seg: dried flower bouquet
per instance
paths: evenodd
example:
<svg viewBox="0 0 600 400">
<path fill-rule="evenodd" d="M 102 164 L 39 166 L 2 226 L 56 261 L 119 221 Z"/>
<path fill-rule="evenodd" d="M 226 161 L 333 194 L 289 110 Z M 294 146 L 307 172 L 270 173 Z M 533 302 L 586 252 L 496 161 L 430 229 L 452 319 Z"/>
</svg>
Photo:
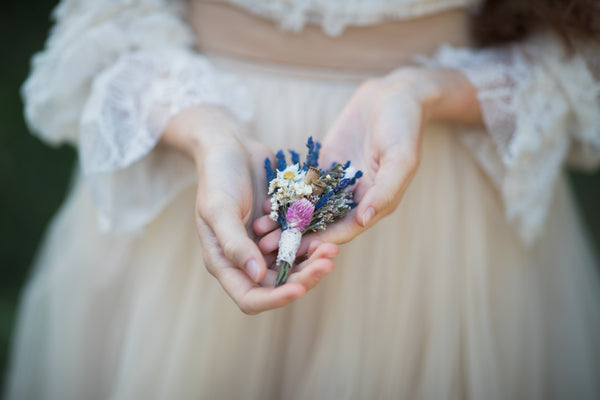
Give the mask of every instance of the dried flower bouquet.
<svg viewBox="0 0 600 400">
<path fill-rule="evenodd" d="M 270 218 L 281 225 L 282 231 L 276 265 L 280 267 L 276 283 L 276 287 L 285 283 L 292 267 L 299 247 L 302 235 L 309 231 L 321 231 L 336 220 L 345 216 L 356 204 L 353 199 L 353 193 L 349 188 L 362 176 L 362 172 L 350 167 L 350 160 L 344 164 L 334 162 L 328 170 L 322 170 L 318 168 L 318 158 L 321 145 L 310 137 L 307 142 L 308 154 L 305 161 L 301 166 L 299 154 L 290 150 L 291 165 L 287 164 L 285 153 L 281 149 L 276 155 L 276 169 L 274 169 L 270 159 L 265 159 L 265 167 L 268 183 L 268 192 L 270 196 L 271 208 Z"/>
</svg>

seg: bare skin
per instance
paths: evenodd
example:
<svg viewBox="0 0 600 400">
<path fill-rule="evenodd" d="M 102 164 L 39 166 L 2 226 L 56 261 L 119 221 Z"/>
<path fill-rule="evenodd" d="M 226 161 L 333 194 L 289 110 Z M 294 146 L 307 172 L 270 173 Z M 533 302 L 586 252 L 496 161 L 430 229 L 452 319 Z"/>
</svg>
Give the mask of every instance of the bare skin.
<svg viewBox="0 0 600 400">
<path fill-rule="evenodd" d="M 287 305 L 305 294 L 333 269 L 333 259 L 338 251 L 337 245 L 315 241 L 308 247 L 308 258 L 299 264 L 290 276 L 287 284 L 277 288 L 272 288 L 276 273 L 266 267 L 274 261 L 272 257 L 264 258 L 246 225 L 260 213 L 260 206 L 266 198 L 264 191 L 253 189 L 264 187 L 265 177 L 263 167 L 263 159 L 273 154 L 267 147 L 254 141 L 244 134 L 244 127 L 224 110 L 210 105 L 186 109 L 172 119 L 163 134 L 162 142 L 189 155 L 196 163 L 198 175 L 198 184 L 196 208 L 196 222 L 206 268 L 219 282 L 228 294 L 244 313 L 253 314 Z"/>
<path fill-rule="evenodd" d="M 419 165 L 423 127 L 430 121 L 439 121 L 481 124 L 481 116 L 474 88 L 462 74 L 454 70 L 403 68 L 383 77 L 369 80 L 359 87 L 325 137 L 321 153 L 321 162 L 326 164 L 334 160 L 349 160 L 366 174 L 354 188 L 358 206 L 349 216 L 317 234 L 305 235 L 298 253 L 304 260 L 295 267 L 286 284 L 274 289 L 275 272 L 266 268 L 274 262 L 281 230 L 267 215 L 259 217 L 261 205 L 268 214 L 268 202 L 264 188 L 263 159 L 272 156 L 272 150 L 245 135 L 243 126 L 224 110 L 217 107 L 203 106 L 185 110 L 171 120 L 161 141 L 188 154 L 196 163 L 198 174 L 196 221 L 206 267 L 244 313 L 253 314 L 284 306 L 301 297 L 318 284 L 334 267 L 333 259 L 338 252 L 337 244 L 348 242 L 395 210 Z M 254 235 L 247 227 L 252 220 Z"/>
<path fill-rule="evenodd" d="M 447 69 L 431 69 L 403 68 L 383 77 L 367 81 L 359 87 L 327 134 L 323 142 L 320 161 L 324 166 L 335 160 L 351 160 L 353 165 L 365 173 L 355 188 L 355 198 L 359 204 L 349 216 L 316 234 L 306 235 L 299 250 L 299 254 L 305 253 L 314 239 L 339 244 L 349 241 L 395 210 L 417 170 L 420 160 L 423 127 L 430 122 L 451 122 L 469 124 L 482 124 L 481 115 L 475 90 L 468 80 L 458 71 Z M 265 216 L 256 220 L 253 227 L 257 235 L 265 235 L 258 244 L 265 255 L 276 250 L 280 232 L 274 222 Z"/>
<path fill-rule="evenodd" d="M 244 313 L 253 314 L 284 306 L 301 297 L 333 269 L 333 259 L 338 251 L 336 244 L 348 242 L 395 209 L 418 167 L 423 126 L 430 121 L 445 121 L 465 123 L 482 123 L 475 91 L 466 78 L 457 71 L 402 68 L 380 78 L 370 79 L 360 86 L 325 137 L 320 162 L 326 164 L 334 160 L 349 160 L 365 173 L 354 191 L 359 204 L 350 215 L 318 234 L 305 235 L 298 253 L 300 257 L 286 285 L 273 289 L 275 272 L 267 268 L 274 263 L 280 234 L 277 224 L 261 214 L 270 212 L 264 189 L 263 161 L 273 151 L 246 136 L 243 126 L 223 109 L 207 106 L 191 108 L 172 118 L 162 138 L 163 144 L 175 147 L 190 156 L 196 163 L 198 174 L 196 221 L 206 266 Z M 325 35 L 318 27 L 307 25 L 301 34 L 282 32 L 272 23 L 231 6 L 215 3 L 190 1 L 189 21 L 197 36 L 199 50 L 239 56 L 265 61 L 365 71 L 372 75 L 384 74 L 398 65 L 407 65 L 415 53 L 433 51 L 442 40 L 457 45 L 467 45 L 469 40 L 465 22 L 467 14 L 464 10 L 456 9 L 411 21 L 391 21 L 371 26 L 349 27 L 336 39 Z M 416 31 L 427 32 L 416 38 L 409 34 Z M 229 29 L 233 20 L 236 30 Z"/>
</svg>

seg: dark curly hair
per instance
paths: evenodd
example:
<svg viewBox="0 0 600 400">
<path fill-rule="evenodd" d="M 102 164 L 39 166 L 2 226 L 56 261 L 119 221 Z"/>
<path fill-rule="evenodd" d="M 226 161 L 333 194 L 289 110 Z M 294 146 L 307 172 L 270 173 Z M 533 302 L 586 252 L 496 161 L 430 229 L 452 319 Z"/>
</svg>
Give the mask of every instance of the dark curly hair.
<svg viewBox="0 0 600 400">
<path fill-rule="evenodd" d="M 471 18 L 471 34 L 476 44 L 480 46 L 490 46 L 523 39 L 531 33 L 541 29 L 550 29 L 556 32 L 570 49 L 574 39 L 600 40 L 600 12 L 599 1 L 595 0 L 486 0 Z"/>
</svg>

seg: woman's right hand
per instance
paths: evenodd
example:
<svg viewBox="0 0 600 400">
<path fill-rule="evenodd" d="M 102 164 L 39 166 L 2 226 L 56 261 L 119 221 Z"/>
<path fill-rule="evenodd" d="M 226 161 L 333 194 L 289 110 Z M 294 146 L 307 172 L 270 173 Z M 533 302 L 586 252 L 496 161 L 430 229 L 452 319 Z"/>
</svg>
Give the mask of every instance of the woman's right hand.
<svg viewBox="0 0 600 400">
<path fill-rule="evenodd" d="M 283 306 L 302 296 L 333 269 L 333 258 L 338 252 L 337 246 L 329 243 L 316 242 L 310 247 L 308 259 L 298 265 L 288 279 L 288 283 L 277 288 L 272 288 L 276 273 L 266 268 L 273 260 L 264 258 L 247 226 L 249 221 L 261 214 L 261 206 L 266 199 L 266 180 L 263 164 L 265 158 L 273 155 L 268 148 L 245 135 L 243 126 L 225 110 L 215 106 L 200 106 L 185 110 L 172 118 L 163 134 L 162 142 L 184 152 L 194 159 L 197 167 L 198 181 L 196 208 L 196 222 L 206 267 L 245 314 L 254 314 Z"/>
<path fill-rule="evenodd" d="M 416 172 L 420 159 L 423 128 L 428 122 L 448 122 L 466 124 L 483 124 L 475 88 L 460 71 L 442 68 L 400 68 L 385 76 L 369 80 L 358 88 L 324 138 L 319 161 L 321 165 L 329 165 L 334 161 L 352 161 L 352 166 L 363 171 L 363 175 L 354 188 L 354 198 L 359 204 L 344 218 L 320 232 L 307 234 L 303 239 L 297 254 L 306 252 L 312 239 L 340 244 L 350 241 L 396 209 Z M 260 243 L 261 250 L 268 254 L 276 249 L 281 232 L 266 214 L 254 223 L 256 233 L 264 236 Z"/>
</svg>

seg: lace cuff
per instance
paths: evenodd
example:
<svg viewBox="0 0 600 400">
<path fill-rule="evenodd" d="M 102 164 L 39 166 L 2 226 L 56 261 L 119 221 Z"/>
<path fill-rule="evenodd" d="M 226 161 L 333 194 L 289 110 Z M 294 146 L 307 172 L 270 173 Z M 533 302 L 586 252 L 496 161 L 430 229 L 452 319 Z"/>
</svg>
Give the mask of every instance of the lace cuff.
<svg viewBox="0 0 600 400">
<path fill-rule="evenodd" d="M 90 96 L 83 111 L 79 132 L 79 147 L 80 161 L 99 212 L 102 230 L 120 231 L 138 228 L 150 221 L 181 189 L 194 181 L 196 172 L 192 164 L 177 152 L 166 148 L 154 149 L 170 118 L 182 110 L 200 104 L 209 104 L 225 107 L 240 120 L 247 122 L 251 117 L 248 95 L 244 88 L 234 77 L 215 70 L 203 57 L 187 51 L 174 49 L 145 51 L 123 54 L 115 64 L 106 70 L 94 80 Z"/>
<path fill-rule="evenodd" d="M 593 74 L 593 65 L 587 62 L 582 51 L 569 57 L 556 37 L 544 33 L 521 44 L 486 50 L 457 49 L 447 46 L 443 47 L 430 59 L 425 61 L 426 65 L 455 68 L 464 73 L 478 90 L 478 96 L 487 132 L 473 131 L 464 133 L 464 140 L 482 167 L 500 190 L 508 220 L 514 222 L 524 242 L 530 245 L 542 233 L 544 221 L 551 203 L 554 184 L 567 157 L 578 165 L 595 166 L 600 160 L 600 86 Z"/>
<path fill-rule="evenodd" d="M 170 117 L 185 108 L 206 103 L 225 107 L 242 120 L 250 118 L 250 108 L 244 90 L 233 78 L 215 70 L 204 58 L 193 51 L 194 35 L 184 21 L 187 3 L 183 0 L 116 0 L 97 2 L 82 0 L 62 0 L 53 15 L 56 21 L 44 50 L 33 58 L 32 72 L 22 88 L 27 122 L 34 133 L 50 144 L 72 143 L 79 146 L 81 164 L 99 213 L 102 230 L 122 231 L 140 228 L 155 217 L 176 193 L 196 179 L 190 161 L 174 151 L 158 146 L 154 148 Z"/>
</svg>

